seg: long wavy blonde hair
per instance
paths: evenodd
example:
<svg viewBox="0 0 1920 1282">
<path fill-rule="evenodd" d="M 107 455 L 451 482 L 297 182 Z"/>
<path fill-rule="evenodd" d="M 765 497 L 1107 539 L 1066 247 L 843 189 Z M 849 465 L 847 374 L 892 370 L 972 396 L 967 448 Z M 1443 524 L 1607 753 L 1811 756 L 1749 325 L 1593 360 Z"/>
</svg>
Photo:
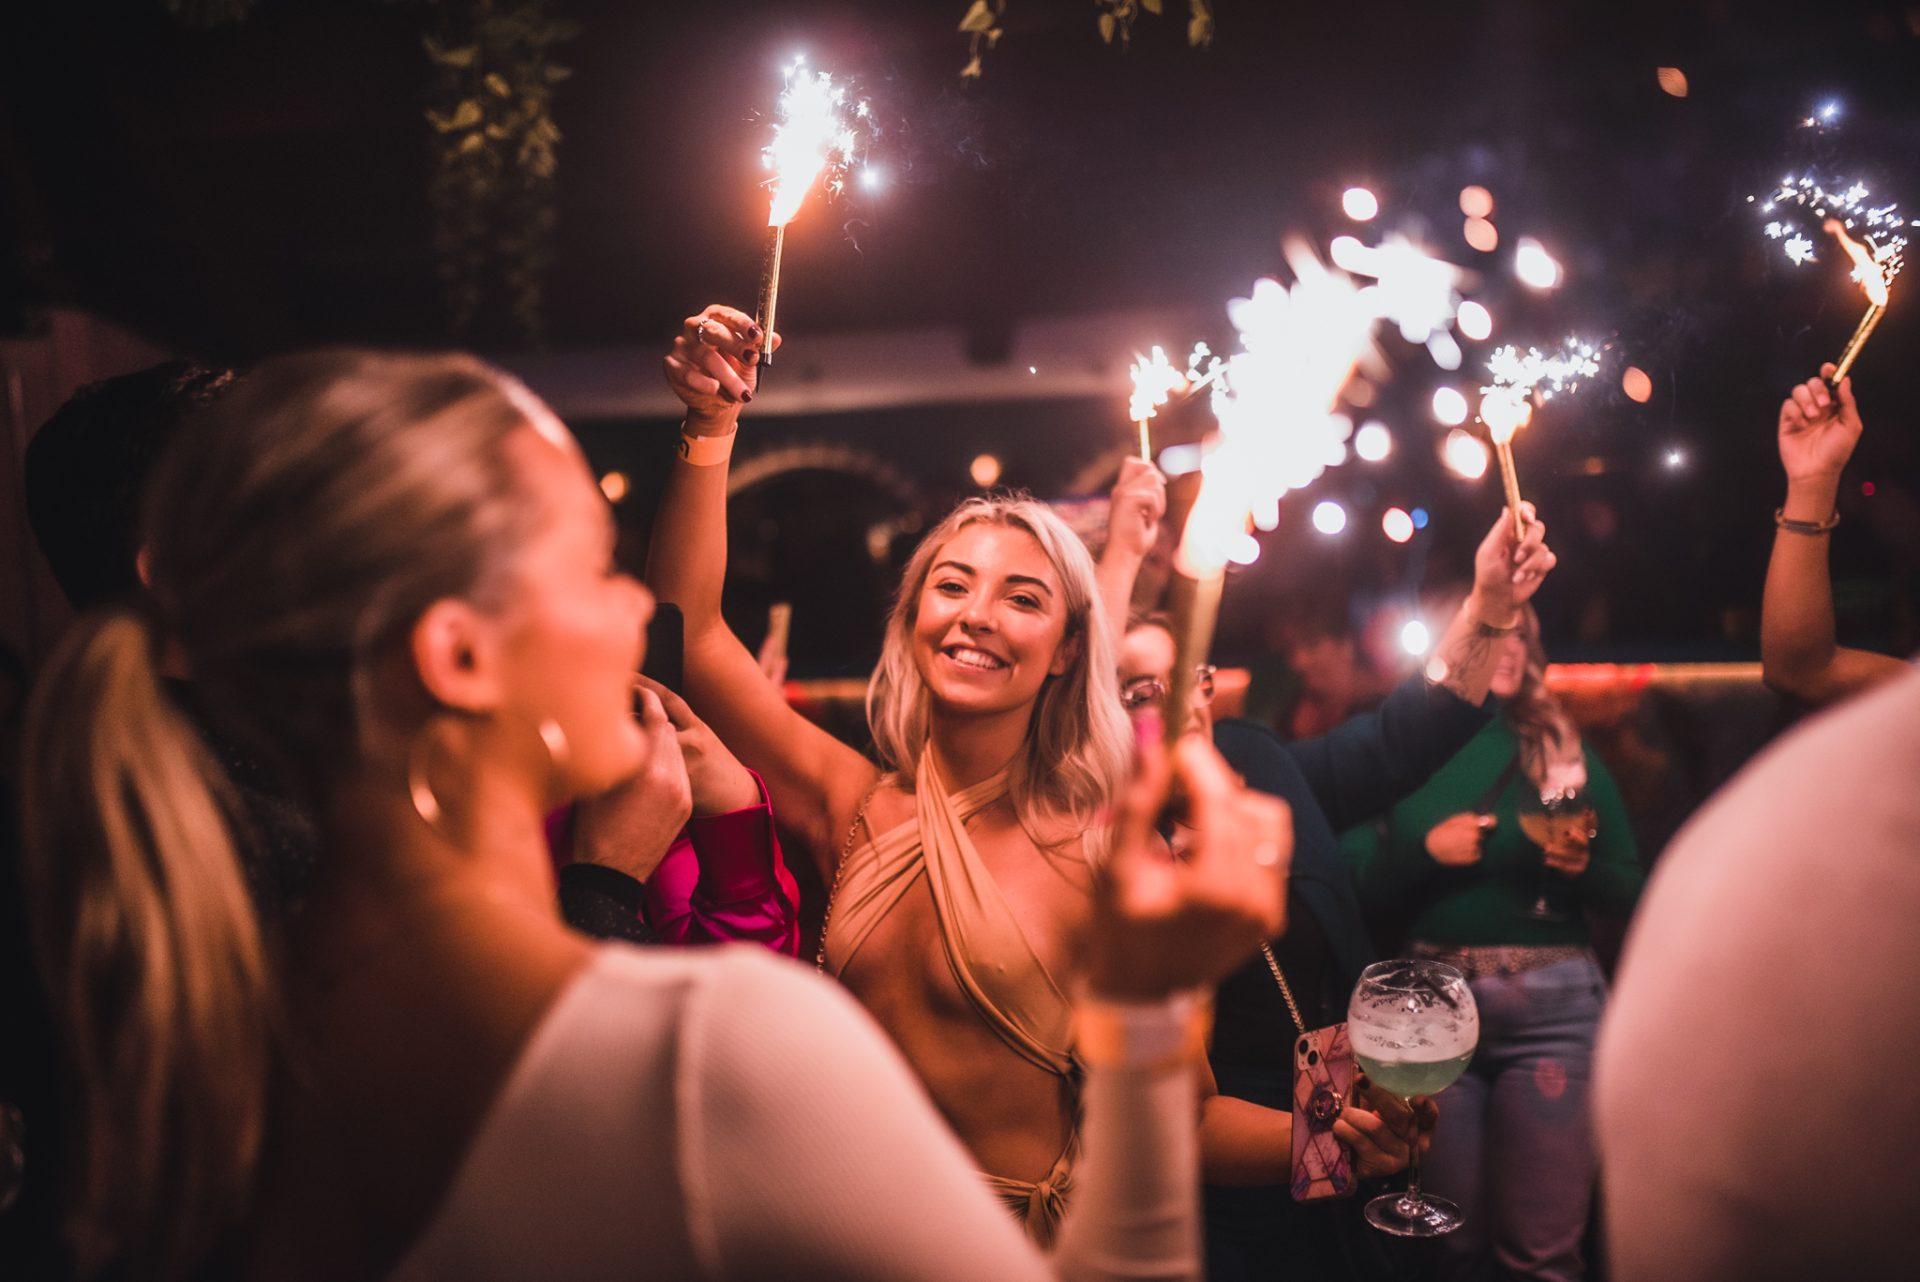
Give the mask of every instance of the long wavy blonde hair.
<svg viewBox="0 0 1920 1282">
<path fill-rule="evenodd" d="M 966 499 L 921 541 L 909 561 L 888 619 L 881 657 L 868 688 L 866 715 L 880 761 L 910 787 L 930 731 L 931 696 L 912 657 L 912 638 L 920 596 L 937 553 L 961 530 L 977 523 L 1021 530 L 1036 539 L 1060 580 L 1068 621 L 1062 645 L 1075 647 L 1067 671 L 1047 679 L 1035 703 L 1025 742 L 1010 779 L 1010 794 L 1023 827 L 1040 845 L 1039 829 L 1067 824 L 1072 832 L 1087 834 L 1087 853 L 1097 856 L 1105 850 L 1104 814 L 1117 797 L 1130 768 L 1131 732 L 1112 677 L 1117 668 L 1116 641 L 1098 592 L 1093 561 L 1084 544 L 1051 509 L 1025 495 L 998 495 Z"/>
<path fill-rule="evenodd" d="M 1503 701 L 1502 715 L 1516 736 L 1522 769 L 1532 783 L 1543 786 L 1547 783 L 1549 762 L 1563 758 L 1579 758 L 1583 746 L 1576 725 L 1546 683 L 1548 660 L 1543 648 L 1539 618 L 1531 603 L 1522 607 L 1521 635 L 1526 647 L 1526 660 L 1520 683 L 1513 696 Z"/>
</svg>

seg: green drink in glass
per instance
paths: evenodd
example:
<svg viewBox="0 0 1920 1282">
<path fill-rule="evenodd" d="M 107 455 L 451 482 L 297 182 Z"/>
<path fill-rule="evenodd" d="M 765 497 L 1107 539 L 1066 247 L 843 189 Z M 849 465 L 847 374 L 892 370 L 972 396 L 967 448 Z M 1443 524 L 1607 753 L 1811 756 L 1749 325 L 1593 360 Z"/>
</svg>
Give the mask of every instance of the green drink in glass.
<svg viewBox="0 0 1920 1282">
<path fill-rule="evenodd" d="M 1347 1029 L 1356 1061 L 1377 1087 L 1402 1096 L 1431 1095 L 1451 1084 L 1466 1070 L 1478 1043 L 1479 1025 L 1477 1007 L 1463 975 L 1452 967 L 1428 960 L 1396 960 L 1373 964 L 1364 971 L 1350 999 Z M 1381 1230 L 1398 1236 L 1433 1237 L 1454 1231 L 1463 1221 L 1459 1207 L 1445 1198 L 1423 1197 L 1419 1188 L 1418 1148 L 1416 1143 L 1406 1193 L 1378 1196 L 1364 1208 L 1367 1220 Z"/>
</svg>

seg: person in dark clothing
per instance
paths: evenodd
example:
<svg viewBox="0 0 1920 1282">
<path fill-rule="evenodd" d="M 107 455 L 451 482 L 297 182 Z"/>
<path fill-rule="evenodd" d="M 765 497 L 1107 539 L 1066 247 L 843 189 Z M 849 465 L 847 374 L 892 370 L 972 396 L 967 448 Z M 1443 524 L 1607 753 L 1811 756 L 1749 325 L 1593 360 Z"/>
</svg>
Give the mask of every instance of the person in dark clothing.
<svg viewBox="0 0 1920 1282">
<path fill-rule="evenodd" d="M 1474 587 L 1423 673 L 1393 689 L 1380 707 L 1315 738 L 1290 743 L 1251 721 L 1212 722 L 1210 671 L 1197 674 L 1194 705 L 1178 714 L 1162 707 L 1175 660 L 1174 636 L 1163 623 L 1145 619 L 1127 631 L 1120 650 L 1122 700 L 1135 714 L 1185 715 L 1189 732 L 1206 733 L 1251 787 L 1284 798 L 1292 809 L 1295 834 L 1287 933 L 1219 986 L 1209 1059 L 1219 1094 L 1231 1107 L 1203 1105 L 1202 1140 L 1209 1276 L 1217 1281 L 1297 1275 L 1336 1280 L 1391 1278 L 1408 1260 L 1363 1223 L 1360 1196 L 1323 1203 L 1295 1203 L 1290 1191 L 1293 1043 L 1300 1033 L 1344 1021 L 1349 993 L 1374 952 L 1335 832 L 1381 815 L 1418 787 L 1489 722 L 1488 692 L 1502 637 L 1518 626 L 1521 608 L 1554 564 L 1541 526 L 1530 514 L 1527 535 L 1517 542 L 1504 513 L 1479 546 Z M 1352 1150 L 1361 1177 L 1386 1175 L 1405 1168 L 1408 1142 L 1427 1143 L 1434 1117 L 1430 1101 L 1415 1104 L 1421 1138 L 1411 1139 L 1391 1100 L 1360 1089 L 1333 1129 Z"/>
</svg>

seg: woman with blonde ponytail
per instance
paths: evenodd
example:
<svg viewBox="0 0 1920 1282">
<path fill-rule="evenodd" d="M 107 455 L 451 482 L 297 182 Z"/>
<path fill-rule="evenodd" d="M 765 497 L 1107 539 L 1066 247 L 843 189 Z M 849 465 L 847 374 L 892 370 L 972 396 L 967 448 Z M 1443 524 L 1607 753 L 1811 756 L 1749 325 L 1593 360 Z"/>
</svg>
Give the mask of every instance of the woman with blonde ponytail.
<svg viewBox="0 0 1920 1282">
<path fill-rule="evenodd" d="M 1195 1275 L 1191 1108 L 1196 1050 L 1179 993 L 1212 982 L 1278 924 L 1285 817 L 1245 798 L 1214 756 L 1149 761 L 1133 787 L 1089 935 L 1090 1019 L 1105 1050 L 1088 1062 L 1085 1190 L 1053 1262 L 1041 1258 L 998 1210 L 882 1035 L 837 989 L 752 947 L 680 952 L 592 944 L 560 922 L 541 819 L 561 803 L 616 787 L 645 767 L 650 743 L 632 709 L 651 597 L 614 565 L 612 516 L 573 437 L 525 388 L 471 358 L 335 352 L 270 360 L 182 433 L 152 479 L 145 530 L 152 608 L 84 618 L 49 666 L 34 700 L 26 746 L 23 880 L 36 950 L 62 1026 L 78 1138 L 66 1198 L 68 1240 L 81 1277 L 424 1278 L 887 1278 Z M 263 936 L 233 850 L 234 809 L 214 758 L 156 671 L 185 671 L 208 735 L 272 760 L 315 815 L 323 842 L 314 881 L 290 922 Z M 1176 773 L 1193 798 L 1203 834 L 1191 865 L 1171 870 L 1152 859 L 1151 819 Z"/>
<path fill-rule="evenodd" d="M 168 1273 L 207 1253 L 226 1227 L 221 1209 L 239 1205 L 250 1182 L 263 1137 L 270 992 L 259 929 L 221 812 L 216 767 L 185 716 L 165 697 L 155 669 L 156 638 L 145 619 L 117 611 L 81 624 L 51 660 L 30 712 L 24 759 L 24 828 L 28 849 L 41 856 L 25 862 L 26 894 L 38 904 L 36 942 L 45 974 L 59 978 L 50 998 L 65 1012 L 80 1108 L 75 1134 L 80 1181 L 71 1228 L 72 1249 L 83 1275 L 114 1261 L 130 1225 L 151 1227 L 150 1259 Z"/>
</svg>

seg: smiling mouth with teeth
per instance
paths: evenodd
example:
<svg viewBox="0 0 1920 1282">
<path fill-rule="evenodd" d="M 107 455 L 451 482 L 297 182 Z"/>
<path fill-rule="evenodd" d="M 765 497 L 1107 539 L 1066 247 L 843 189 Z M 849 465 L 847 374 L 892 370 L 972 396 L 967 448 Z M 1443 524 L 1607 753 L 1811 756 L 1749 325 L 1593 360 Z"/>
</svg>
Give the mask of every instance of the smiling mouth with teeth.
<svg viewBox="0 0 1920 1282">
<path fill-rule="evenodd" d="M 1007 667 L 1007 663 L 992 655 L 980 650 L 963 646 L 949 646 L 943 651 L 949 658 L 962 665 L 984 671 L 998 670 Z"/>
</svg>

